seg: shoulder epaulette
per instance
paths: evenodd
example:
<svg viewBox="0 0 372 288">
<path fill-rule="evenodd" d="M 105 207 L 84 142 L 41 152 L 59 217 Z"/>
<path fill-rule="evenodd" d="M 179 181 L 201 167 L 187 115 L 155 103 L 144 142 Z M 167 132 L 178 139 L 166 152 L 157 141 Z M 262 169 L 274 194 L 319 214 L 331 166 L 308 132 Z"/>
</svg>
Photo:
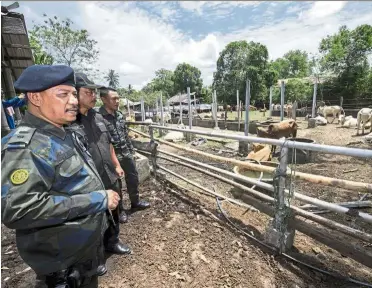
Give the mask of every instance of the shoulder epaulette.
<svg viewBox="0 0 372 288">
<path fill-rule="evenodd" d="M 35 128 L 30 127 L 26 126 L 19 126 L 16 130 L 16 131 L 6 144 L 2 148 L 2 150 L 7 149 L 21 149 L 27 147 L 31 140 L 34 134 L 37 129 Z"/>
</svg>

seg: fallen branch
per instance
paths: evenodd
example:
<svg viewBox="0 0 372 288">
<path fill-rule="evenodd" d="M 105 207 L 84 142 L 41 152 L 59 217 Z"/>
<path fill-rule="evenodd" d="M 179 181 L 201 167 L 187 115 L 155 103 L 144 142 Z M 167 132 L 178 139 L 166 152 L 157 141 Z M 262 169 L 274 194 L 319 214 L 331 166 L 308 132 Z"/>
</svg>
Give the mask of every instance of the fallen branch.
<svg viewBox="0 0 372 288">
<path fill-rule="evenodd" d="M 359 170 L 360 169 L 357 168 L 349 170 L 344 170 L 343 173 L 348 173 L 355 172 Z"/>
<path fill-rule="evenodd" d="M 224 153 L 238 154 L 238 152 L 236 151 L 227 150 L 215 148 L 212 147 L 211 149 L 214 151 L 220 152 L 220 151 Z"/>
<path fill-rule="evenodd" d="M 354 141 L 347 143 L 346 146 L 355 145 L 359 144 L 363 144 L 363 142 L 361 141 Z"/>
</svg>

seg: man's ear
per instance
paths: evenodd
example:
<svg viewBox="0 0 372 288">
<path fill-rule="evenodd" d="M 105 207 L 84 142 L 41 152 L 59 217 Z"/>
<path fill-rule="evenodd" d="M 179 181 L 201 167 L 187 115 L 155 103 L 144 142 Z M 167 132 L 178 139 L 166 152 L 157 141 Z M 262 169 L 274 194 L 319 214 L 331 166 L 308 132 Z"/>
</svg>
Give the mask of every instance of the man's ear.
<svg viewBox="0 0 372 288">
<path fill-rule="evenodd" d="M 42 99 L 41 94 L 40 92 L 27 92 L 27 96 L 28 100 L 29 101 L 35 106 L 40 107 L 42 103 Z"/>
</svg>

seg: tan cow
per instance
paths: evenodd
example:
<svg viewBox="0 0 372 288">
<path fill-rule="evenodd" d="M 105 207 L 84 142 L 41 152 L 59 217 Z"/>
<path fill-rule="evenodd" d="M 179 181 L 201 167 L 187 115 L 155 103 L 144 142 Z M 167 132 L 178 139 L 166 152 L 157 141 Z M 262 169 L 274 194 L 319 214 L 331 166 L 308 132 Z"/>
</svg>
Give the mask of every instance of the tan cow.
<svg viewBox="0 0 372 288">
<path fill-rule="evenodd" d="M 249 105 L 249 111 L 257 111 L 257 108 L 255 106 L 251 105 Z"/>
<path fill-rule="evenodd" d="M 333 119 L 331 123 L 332 124 L 336 118 L 337 116 L 337 120 L 339 124 L 339 116 L 341 113 L 342 110 L 342 114 L 345 114 L 343 108 L 339 106 L 335 105 L 337 106 L 321 106 L 318 108 L 317 113 L 326 118 L 328 124 L 328 120 L 327 117 L 329 116 L 333 116 Z"/>
<path fill-rule="evenodd" d="M 287 138 L 290 137 L 296 138 L 297 134 L 298 124 L 292 119 L 289 120 L 284 120 L 279 123 L 271 124 L 268 127 L 266 131 L 263 128 L 257 127 L 257 136 L 263 138 L 279 139 L 283 137 Z M 273 144 L 272 149 L 272 153 L 275 153 L 276 148 Z"/>
</svg>

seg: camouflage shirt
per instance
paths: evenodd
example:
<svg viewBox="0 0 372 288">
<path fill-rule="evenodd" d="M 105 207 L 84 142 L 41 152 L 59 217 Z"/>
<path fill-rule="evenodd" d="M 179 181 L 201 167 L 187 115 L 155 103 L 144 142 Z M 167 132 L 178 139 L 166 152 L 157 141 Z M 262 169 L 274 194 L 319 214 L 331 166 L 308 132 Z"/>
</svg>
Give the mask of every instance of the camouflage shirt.
<svg viewBox="0 0 372 288">
<path fill-rule="evenodd" d="M 134 149 L 130 139 L 128 135 L 128 129 L 126 125 L 125 119 L 122 113 L 118 111 L 115 111 L 114 115 L 107 112 L 103 105 L 99 110 L 99 113 L 110 123 L 106 125 L 112 137 L 112 143 L 114 147 L 116 155 L 119 160 L 123 158 L 123 157 L 127 157 L 134 153 Z"/>
<path fill-rule="evenodd" d="M 27 112 L 20 126 L 2 139 L 1 207 L 2 213 L 2 221 L 7 228 L 16 229 L 16 240 L 19 253 L 25 262 L 38 274 L 46 274 L 67 268 L 88 254 L 97 255 L 97 245 L 101 240 L 104 232 L 108 226 L 106 213 L 107 207 L 107 194 L 89 153 L 84 145 L 75 134 L 79 131 L 72 131 L 68 128 L 59 128 Z"/>
</svg>

